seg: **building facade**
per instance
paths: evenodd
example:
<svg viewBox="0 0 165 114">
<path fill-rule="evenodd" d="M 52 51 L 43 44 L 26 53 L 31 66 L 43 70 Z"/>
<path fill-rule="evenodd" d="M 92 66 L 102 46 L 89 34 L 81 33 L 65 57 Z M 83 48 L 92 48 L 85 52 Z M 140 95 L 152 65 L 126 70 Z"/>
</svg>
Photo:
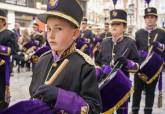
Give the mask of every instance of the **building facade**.
<svg viewBox="0 0 165 114">
<path fill-rule="evenodd" d="M 8 27 L 9 29 L 13 29 L 15 24 L 15 23 L 19 23 L 23 29 L 25 26 L 26 28 L 31 27 L 32 24 L 37 14 L 39 14 L 45 12 L 47 8 L 46 5 L 48 0 L 0 0 L 0 7 L 1 5 L 0 9 L 4 9 L 8 11 Z M 83 9 L 84 15 L 86 14 L 86 4 L 88 0 L 78 0 L 80 4 Z"/>
</svg>

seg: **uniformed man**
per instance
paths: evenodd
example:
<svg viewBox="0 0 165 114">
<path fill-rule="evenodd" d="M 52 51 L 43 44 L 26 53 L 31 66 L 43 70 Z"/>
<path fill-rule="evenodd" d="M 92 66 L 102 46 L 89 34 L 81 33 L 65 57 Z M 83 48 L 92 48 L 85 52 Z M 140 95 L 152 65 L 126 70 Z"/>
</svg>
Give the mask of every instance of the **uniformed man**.
<svg viewBox="0 0 165 114">
<path fill-rule="evenodd" d="M 111 68 L 106 68 L 109 67 L 113 67 L 117 61 L 119 62 L 118 66 L 123 65 L 122 69 L 126 76 L 129 76 L 129 72 L 128 69 L 131 70 L 131 69 L 136 71 L 137 69 L 138 71 L 138 64 L 135 62 L 138 62 L 138 53 L 135 42 L 134 40 L 127 36 L 124 36 L 127 26 L 127 13 L 123 10 L 115 9 L 110 12 L 111 28 L 111 32 L 112 36 L 108 38 L 105 38 L 102 43 L 101 46 L 100 52 L 96 58 L 96 62 L 101 66 L 104 66 L 104 68 L 109 69 Z M 122 108 L 117 111 L 118 114 L 121 114 L 125 111 Z M 127 103 L 126 103 L 122 106 L 126 109 L 128 108 L 127 105 Z M 111 70 L 106 70 L 108 75 Z M 128 113 L 128 110 L 126 110 L 126 113 Z M 124 54 L 125 50 L 127 52 Z M 106 64 L 106 67 L 105 66 Z"/>
<path fill-rule="evenodd" d="M 149 7 L 145 9 L 145 13 L 144 18 L 146 27 L 143 29 L 138 30 L 135 35 L 136 43 L 139 52 L 140 58 L 140 63 L 142 63 L 145 59 L 148 54 L 148 51 L 151 45 L 155 46 L 154 47 L 154 51 L 163 56 L 163 53 L 158 49 L 164 46 L 161 46 L 165 44 L 165 33 L 163 29 L 162 28 L 158 28 L 157 23 L 158 16 L 157 13 L 157 9 L 153 7 Z M 134 80 L 135 82 L 135 91 L 133 96 L 133 100 L 132 109 L 133 114 L 138 114 L 139 109 L 140 105 L 141 97 L 142 90 L 144 89 L 146 94 L 145 100 L 145 104 L 144 113 L 147 114 L 152 114 L 152 109 L 154 101 L 155 91 L 156 86 L 157 82 L 158 79 L 157 79 L 150 84 L 148 85 L 137 76 L 136 76 Z M 156 39 L 156 41 L 154 41 L 156 34 L 158 35 Z"/>
<path fill-rule="evenodd" d="M 104 32 L 100 34 L 100 38 L 103 39 L 107 37 L 110 37 L 111 35 L 109 28 L 109 24 L 110 23 L 106 22 L 104 24 Z"/>
<path fill-rule="evenodd" d="M 81 29 L 80 34 L 77 40 L 76 41 L 76 48 L 79 49 L 83 52 L 90 56 L 92 56 L 92 52 L 94 45 L 94 36 L 95 36 L 92 32 L 92 31 L 88 29 L 88 21 L 86 17 L 83 17 L 82 21 L 81 22 Z"/>
<path fill-rule="evenodd" d="M 81 27 L 80 36 L 82 38 L 87 38 L 89 41 L 90 42 L 92 43 L 93 41 L 93 37 L 95 36 L 93 32 L 92 34 L 92 31 L 88 29 L 88 19 L 85 17 L 84 16 L 81 23 Z"/>
<path fill-rule="evenodd" d="M 15 35 L 14 33 L 8 30 L 7 29 L 6 25 L 7 15 L 6 11 L 2 10 L 0 10 L 0 45 L 4 46 L 9 47 L 11 48 L 11 52 L 14 56 L 17 52 L 18 46 L 17 46 Z M 11 69 L 11 65 L 9 69 L 9 67 L 7 67 L 8 70 L 4 70 L 6 69 L 5 65 L 2 65 L 0 69 L 1 69 L 0 72 L 0 82 L 1 80 L 0 85 L 0 110 L 1 110 L 7 107 L 9 103 L 10 102 L 6 103 L 5 100 L 5 90 L 8 89 L 9 89 L 9 79 L 6 84 L 5 77 L 6 73 L 9 74 L 8 76 L 10 75 Z M 10 62 L 8 59 L 7 65 L 11 64 L 8 62 Z M 4 57 L 5 59 L 7 58 L 5 57 Z M 1 57 L 1 53 L 0 55 Z"/>
<path fill-rule="evenodd" d="M 35 23 L 33 23 L 33 30 L 31 35 L 30 36 L 31 40 L 34 42 L 37 47 L 41 47 L 44 42 L 44 40 L 43 35 L 39 29 L 39 24 Z"/>
<path fill-rule="evenodd" d="M 100 46 L 100 44 L 102 41 L 104 39 L 111 36 L 111 34 L 109 28 L 109 24 L 110 23 L 106 22 L 104 24 L 104 32 L 99 35 L 99 37 L 95 37 L 94 40 L 94 45 L 95 43 L 93 50 L 93 57 L 95 58 L 97 56 Z"/>
<path fill-rule="evenodd" d="M 83 14 L 82 10 L 76 0 L 49 0 L 47 8 L 47 12 L 38 16 L 41 21 L 47 24 L 47 39 L 50 45 L 52 51 L 51 51 L 40 58 L 39 62 L 35 66 L 35 68 L 30 87 L 30 95 L 36 98 L 40 98 L 44 101 L 48 103 L 55 112 L 61 114 L 61 113 L 72 114 L 100 114 L 101 108 L 101 102 L 96 78 L 95 71 L 91 58 L 75 48 L 75 41 L 78 36 L 80 32 L 79 28 L 80 24 Z M 62 72 L 55 81 L 52 85 L 44 85 L 44 82 L 50 79 L 53 74 L 65 59 L 69 59 L 69 62 Z"/>
</svg>

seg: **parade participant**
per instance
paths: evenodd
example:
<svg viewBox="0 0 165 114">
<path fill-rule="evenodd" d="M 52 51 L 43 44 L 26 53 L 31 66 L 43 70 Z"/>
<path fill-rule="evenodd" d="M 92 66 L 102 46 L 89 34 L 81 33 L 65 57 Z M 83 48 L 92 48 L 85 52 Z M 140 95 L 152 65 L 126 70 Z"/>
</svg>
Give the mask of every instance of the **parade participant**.
<svg viewBox="0 0 165 114">
<path fill-rule="evenodd" d="M 84 16 L 81 23 L 81 27 L 80 36 L 82 38 L 87 38 L 91 44 L 93 41 L 93 37 L 95 36 L 92 32 L 92 31 L 87 28 L 88 26 L 88 19 L 85 17 Z"/>
<path fill-rule="evenodd" d="M 30 36 L 31 39 L 37 47 L 41 47 L 44 42 L 44 38 L 42 33 L 39 29 L 39 24 L 35 23 L 33 23 L 33 30 Z"/>
<path fill-rule="evenodd" d="M 92 33 L 92 31 L 87 28 L 88 26 L 88 22 L 87 24 L 88 21 L 86 17 L 83 17 L 82 21 L 81 22 L 81 29 L 80 34 L 76 42 L 76 48 L 81 50 L 83 52 L 90 56 L 92 56 L 93 43 L 94 43 L 93 39 L 95 35 Z"/>
<path fill-rule="evenodd" d="M 33 63 L 37 63 L 42 56 L 46 53 L 50 53 L 48 52 L 51 51 L 50 47 L 46 45 L 44 46 L 43 46 L 35 51 L 36 52 L 32 55 L 31 60 Z"/>
<path fill-rule="evenodd" d="M 29 68 L 29 63 L 26 61 L 24 60 L 26 60 L 25 57 L 26 59 L 28 54 L 26 53 L 27 49 L 25 51 L 25 49 L 24 45 L 28 43 L 30 40 L 30 38 L 29 33 L 27 29 L 24 29 L 22 32 L 22 36 L 20 37 L 18 41 L 19 49 L 18 55 L 16 59 L 17 61 L 17 67 L 18 65 L 17 69 L 18 73 L 21 71 L 23 71 L 24 66 L 26 63 L 26 67 Z"/>
<path fill-rule="evenodd" d="M 110 23 L 106 22 L 104 24 L 104 32 L 100 34 L 100 38 L 103 39 L 107 37 L 110 37 L 111 35 L 109 28 L 109 24 Z"/>
<path fill-rule="evenodd" d="M 15 23 L 15 29 L 14 27 L 13 31 L 14 32 L 16 36 L 16 40 L 17 42 L 20 36 L 21 38 L 20 25 L 19 23 Z"/>
<path fill-rule="evenodd" d="M 134 71 L 138 70 L 138 64 L 135 62 L 138 62 L 138 52 L 134 40 L 127 36 L 124 36 L 127 26 L 127 13 L 123 10 L 115 9 L 110 12 L 111 27 L 111 31 L 112 37 L 104 39 L 101 45 L 101 48 L 99 53 L 97 57 L 96 56 L 96 61 L 100 66 L 104 66 L 104 70 L 107 69 L 109 69 L 105 71 L 110 71 L 105 73 L 109 74 L 108 73 L 111 71 L 109 67 L 111 66 L 112 67 L 118 60 L 119 64 L 119 67 L 122 63 L 123 65 L 122 69 L 126 76 L 129 76 L 129 70 L 134 70 Z M 118 114 L 121 114 L 125 111 L 122 108 L 117 111 Z M 124 56 L 123 55 L 123 54 L 127 48 L 128 50 Z M 124 103 L 124 107 L 128 108 L 126 103 L 125 105 Z M 128 112 L 129 111 L 125 112 L 128 113 Z"/>
<path fill-rule="evenodd" d="M 100 45 L 100 44 L 102 41 L 104 39 L 111 36 L 111 34 L 109 28 L 109 24 L 110 23 L 106 22 L 104 24 L 104 32 L 99 35 L 99 37 L 94 37 L 94 45 L 95 43 L 93 50 L 93 57 L 95 58 L 97 55 L 99 51 Z"/>
<path fill-rule="evenodd" d="M 15 23 L 15 28 L 11 31 L 13 31 L 16 37 L 16 39 L 15 39 L 18 45 L 18 41 L 21 36 L 20 25 L 19 23 Z M 20 58 L 16 55 L 17 56 L 13 56 L 12 61 L 11 63 L 14 68 L 14 61 L 16 61 L 16 65 L 17 67 L 19 62 L 18 58 Z M 19 45 L 18 46 L 19 48 Z"/>
<path fill-rule="evenodd" d="M 0 77 L 0 111 L 1 111 L 8 107 L 8 106 L 10 102 L 10 87 L 9 89 L 10 85 L 9 86 L 10 78 L 10 60 L 11 48 L 4 46 L 0 45 L 0 74 L 1 72 Z"/>
<path fill-rule="evenodd" d="M 143 29 L 143 28 L 137 31 L 135 34 L 136 43 L 140 57 L 140 63 L 142 63 L 146 58 L 146 57 L 150 55 L 148 54 L 151 46 L 155 47 L 153 49 L 155 52 L 163 57 L 163 53 L 160 51 L 164 49 L 163 48 L 165 43 L 165 33 L 163 29 L 157 27 L 157 19 L 158 21 L 157 9 L 153 7 L 147 7 L 145 10 L 144 20 L 145 22 L 146 27 Z M 144 113 L 147 114 L 152 114 L 152 108 L 154 103 L 155 91 L 156 86 L 158 79 L 158 77 L 149 84 L 146 84 L 140 77 L 139 79 L 140 73 L 138 77 L 137 75 L 134 79 L 134 81 L 135 91 L 133 95 L 133 99 L 132 110 L 133 114 L 138 114 L 139 109 L 140 107 L 141 95 L 143 90 L 145 90 L 145 96 L 146 94 L 145 100 L 145 104 Z M 149 1 L 151 0 L 147 0 L 148 5 L 149 3 Z M 156 36 L 156 40 L 155 38 Z"/>
<path fill-rule="evenodd" d="M 15 55 L 17 52 L 17 44 L 15 40 L 15 34 L 12 32 L 8 30 L 7 31 L 6 25 L 7 15 L 6 11 L 2 10 L 0 10 L 0 45 L 11 48 L 11 54 Z M 3 74 L 7 73 L 9 74 L 8 77 L 10 77 L 11 68 L 10 64 L 9 60 L 10 62 L 9 58 L 8 61 L 6 65 L 2 65 L 0 69 L 1 69 L 0 72 L 0 79 L 1 77 L 0 82 L 1 80 L 0 87 L 0 109 L 1 107 L 0 111 L 1 110 L 7 107 L 9 103 L 10 102 L 6 103 L 5 100 L 5 90 L 8 89 L 9 89 L 9 83 L 6 83 L 5 81 L 5 77 L 4 79 L 5 75 Z M 5 71 L 6 67 L 5 67 L 7 64 L 8 68 L 7 67 L 8 71 L 6 73 Z M 5 59 L 9 57 L 4 57 Z M 9 67 L 10 65 L 10 69 Z"/>
<path fill-rule="evenodd" d="M 30 95 L 33 97 L 40 99 L 40 98 L 44 101 L 48 103 L 55 112 L 55 113 L 82 114 L 100 114 L 101 108 L 101 101 L 99 91 L 97 84 L 96 76 L 94 67 L 91 58 L 85 54 L 75 48 L 75 41 L 78 36 L 80 32 L 79 28 L 83 13 L 81 8 L 76 0 L 48 0 L 47 12 L 38 16 L 39 20 L 47 24 L 47 39 L 50 45 L 52 51 L 42 56 L 39 61 L 35 66 L 35 69 L 32 77 L 32 81 L 30 87 Z M 49 80 L 52 75 L 60 65 L 64 59 L 68 59 L 69 63 L 68 64 L 63 71 L 52 85 L 44 85 L 45 81 Z"/>
</svg>

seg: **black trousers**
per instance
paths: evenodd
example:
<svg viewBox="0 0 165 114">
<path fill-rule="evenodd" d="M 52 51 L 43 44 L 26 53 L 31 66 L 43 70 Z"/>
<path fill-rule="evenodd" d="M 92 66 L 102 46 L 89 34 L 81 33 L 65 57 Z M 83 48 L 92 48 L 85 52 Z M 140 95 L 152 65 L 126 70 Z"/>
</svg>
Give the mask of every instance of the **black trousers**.
<svg viewBox="0 0 165 114">
<path fill-rule="evenodd" d="M 0 66 L 0 111 L 1 111 L 6 108 L 8 107 L 8 103 L 3 102 L 5 101 L 5 84 L 6 86 L 5 81 L 5 65 L 1 65 L 3 66 Z"/>
<path fill-rule="evenodd" d="M 133 99 L 132 110 L 133 114 L 138 114 L 140 107 L 141 95 L 143 90 L 145 90 L 145 103 L 144 114 L 152 114 L 152 108 L 154 103 L 155 91 L 156 86 L 158 79 L 158 78 L 150 84 L 148 85 L 137 76 L 135 74 L 134 83 L 134 88 L 135 86 L 134 90 Z"/>
</svg>

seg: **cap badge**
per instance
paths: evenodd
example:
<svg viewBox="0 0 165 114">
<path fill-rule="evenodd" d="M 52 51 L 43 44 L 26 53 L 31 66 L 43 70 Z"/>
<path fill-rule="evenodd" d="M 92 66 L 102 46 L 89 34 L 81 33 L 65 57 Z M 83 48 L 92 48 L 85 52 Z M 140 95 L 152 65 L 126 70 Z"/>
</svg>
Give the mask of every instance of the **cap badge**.
<svg viewBox="0 0 165 114">
<path fill-rule="evenodd" d="M 148 8 L 147 11 L 150 12 L 151 12 L 151 8 Z"/>
<path fill-rule="evenodd" d="M 60 0 L 49 0 L 48 4 L 48 8 L 49 6 L 51 10 L 52 9 L 54 8 L 58 5 L 58 1 Z"/>
<path fill-rule="evenodd" d="M 115 11 L 113 11 L 112 14 L 112 16 L 116 17 L 117 16 L 117 12 Z"/>
</svg>

